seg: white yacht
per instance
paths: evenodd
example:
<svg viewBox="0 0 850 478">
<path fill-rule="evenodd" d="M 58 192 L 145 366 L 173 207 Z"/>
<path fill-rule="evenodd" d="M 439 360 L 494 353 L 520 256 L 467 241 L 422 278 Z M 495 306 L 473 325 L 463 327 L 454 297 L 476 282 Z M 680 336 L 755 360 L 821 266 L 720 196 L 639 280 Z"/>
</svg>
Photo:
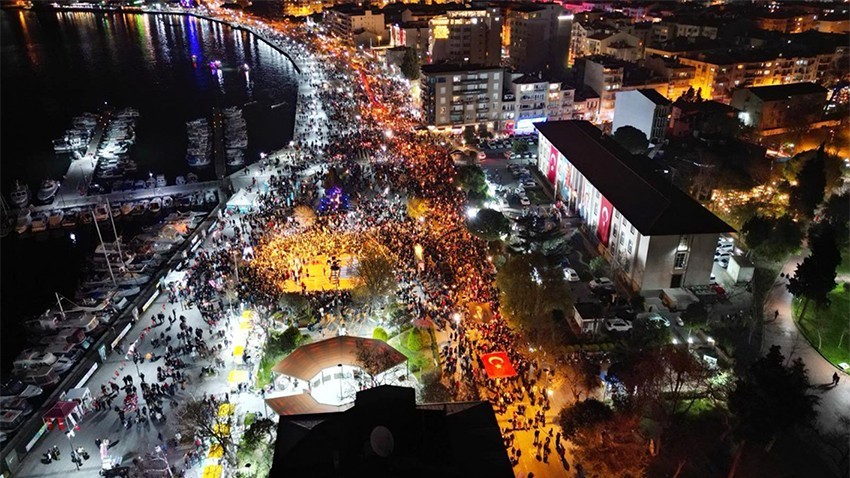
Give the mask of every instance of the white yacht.
<svg viewBox="0 0 850 478">
<path fill-rule="evenodd" d="M 38 200 L 42 202 L 47 202 L 51 201 L 54 197 L 59 187 L 59 183 L 57 181 L 50 179 L 46 179 L 41 183 L 41 187 L 37 195 Z"/>
<path fill-rule="evenodd" d="M 13 204 L 17 207 L 22 208 L 28 205 L 30 200 L 30 191 L 28 185 L 20 183 L 19 181 L 16 181 L 14 189 L 10 196 Z"/>
</svg>

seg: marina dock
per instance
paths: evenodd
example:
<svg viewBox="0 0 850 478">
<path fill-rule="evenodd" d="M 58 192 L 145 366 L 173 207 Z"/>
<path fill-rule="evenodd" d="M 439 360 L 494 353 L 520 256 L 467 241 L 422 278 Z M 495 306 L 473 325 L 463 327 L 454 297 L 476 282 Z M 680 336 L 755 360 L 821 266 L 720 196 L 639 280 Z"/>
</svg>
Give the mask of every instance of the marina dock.
<svg viewBox="0 0 850 478">
<path fill-rule="evenodd" d="M 55 197 L 53 210 L 58 205 L 63 208 L 72 206 L 64 206 L 65 202 L 70 202 L 85 195 L 97 165 L 97 151 L 100 145 L 111 115 L 109 111 L 105 111 L 100 114 L 91 139 L 86 149 L 83 159 L 72 160 L 68 170 L 60 185 Z"/>
</svg>

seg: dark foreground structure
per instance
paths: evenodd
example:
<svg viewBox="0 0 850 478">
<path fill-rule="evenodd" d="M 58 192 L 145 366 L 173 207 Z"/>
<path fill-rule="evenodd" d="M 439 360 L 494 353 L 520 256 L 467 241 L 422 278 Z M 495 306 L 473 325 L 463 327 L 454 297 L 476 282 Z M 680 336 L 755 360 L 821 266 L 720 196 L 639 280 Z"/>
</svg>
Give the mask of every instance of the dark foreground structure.
<svg viewBox="0 0 850 478">
<path fill-rule="evenodd" d="M 493 409 L 487 401 L 426 404 L 416 405 L 414 388 L 389 386 L 381 386 L 358 393 L 353 407 L 341 412 L 280 416 L 271 477 L 483 477 L 494 478 L 514 476 Z"/>
</svg>

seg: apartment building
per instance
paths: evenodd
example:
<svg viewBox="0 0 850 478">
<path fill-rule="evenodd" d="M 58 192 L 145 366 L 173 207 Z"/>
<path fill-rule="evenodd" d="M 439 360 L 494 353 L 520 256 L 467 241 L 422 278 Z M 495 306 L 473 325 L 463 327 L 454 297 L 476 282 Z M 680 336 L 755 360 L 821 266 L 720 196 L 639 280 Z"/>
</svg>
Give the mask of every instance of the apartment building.
<svg viewBox="0 0 850 478">
<path fill-rule="evenodd" d="M 645 294 L 654 293 L 663 288 L 673 288 L 709 284 L 718 235 L 735 231 L 692 198 L 674 186 L 645 163 L 632 155 L 587 121 L 559 121 L 534 124 L 539 132 L 538 168 L 554 188 L 557 199 L 579 214 L 594 237 L 598 248 L 611 262 L 615 273 L 634 290 Z"/>
<path fill-rule="evenodd" d="M 644 59 L 644 66 L 649 69 L 660 78 L 664 79 L 667 83 L 667 89 L 666 93 L 662 93 L 665 97 L 671 100 L 676 100 L 690 88 L 694 81 L 696 68 L 692 66 L 683 64 L 674 59 L 654 55 Z"/>
<path fill-rule="evenodd" d="M 701 37 L 712 39 L 717 39 L 718 29 L 717 23 L 710 21 L 695 19 L 670 19 L 652 25 L 652 40 L 655 42 L 666 42 L 676 38 L 689 38 L 693 39 Z"/>
<path fill-rule="evenodd" d="M 503 69 L 499 67 L 491 67 L 471 65 L 433 64 L 421 66 L 421 89 L 423 114 L 427 125 L 442 130 L 457 129 L 462 127 L 483 125 L 490 130 L 496 130 L 499 126 L 503 86 Z"/>
<path fill-rule="evenodd" d="M 325 10 L 323 14 L 323 21 L 334 34 L 357 45 L 377 45 L 390 40 L 385 26 L 384 15 L 380 11 L 362 8 L 349 4 L 342 4 Z"/>
<path fill-rule="evenodd" d="M 430 36 L 430 29 L 427 21 L 412 21 L 394 24 L 389 27 L 390 43 L 390 47 L 406 47 L 415 49 L 421 61 L 426 61 L 428 57 L 428 52 Z"/>
<path fill-rule="evenodd" d="M 533 123 L 543 121 L 554 121 L 573 118 L 573 107 L 575 90 L 572 86 L 556 81 L 550 81 L 533 74 L 506 73 L 506 90 L 503 95 L 501 109 L 500 130 L 507 133 L 528 133 L 534 131 Z"/>
<path fill-rule="evenodd" d="M 617 93 L 611 132 L 616 132 L 620 127 L 631 126 L 643 132 L 651 144 L 657 144 L 662 141 L 666 134 L 668 128 L 672 102 L 653 89 L 637 89 L 639 90 L 619 91 Z"/>
<path fill-rule="evenodd" d="M 591 122 L 595 124 L 599 122 L 600 97 L 595 91 L 588 87 L 584 86 L 575 90 L 573 104 L 573 119 Z"/>
<path fill-rule="evenodd" d="M 768 12 L 758 15 L 753 19 L 758 29 L 776 31 L 786 33 L 800 33 L 811 30 L 816 29 L 817 25 L 817 14 L 813 12 L 799 11 L 781 9 L 773 12 Z"/>
<path fill-rule="evenodd" d="M 792 84 L 744 88 L 734 91 L 730 105 L 740 111 L 739 116 L 745 125 L 754 127 L 758 132 L 764 135 L 785 132 L 788 128 L 799 127 L 806 127 L 822 119 L 828 93 L 826 89 L 814 83 L 797 83 Z"/>
<path fill-rule="evenodd" d="M 444 62 L 458 64 L 462 63 L 489 66 L 498 66 L 501 58 L 501 35 L 503 20 L 500 10 L 496 8 L 485 9 L 448 11 L 445 15 L 438 16 L 430 19 L 429 58 L 431 62 L 436 63 Z"/>
<path fill-rule="evenodd" d="M 822 75 L 831 68 L 841 52 L 807 53 L 785 53 L 766 50 L 741 49 L 716 52 L 709 52 L 680 57 L 678 62 L 695 68 L 693 87 L 701 89 L 704 98 L 728 102 L 734 89 L 756 86 L 764 86 L 806 82 L 817 82 Z"/>
<path fill-rule="evenodd" d="M 626 64 L 622 61 L 611 57 L 603 56 L 592 56 L 585 59 L 583 84 L 594 90 L 600 96 L 600 101 L 598 121 L 603 122 L 610 122 L 613 118 L 615 99 L 615 92 L 622 87 Z"/>
<path fill-rule="evenodd" d="M 558 35 L 559 16 L 563 13 L 563 8 L 557 4 L 525 4 L 510 9 L 507 15 L 507 23 L 509 30 L 508 61 L 512 68 L 520 72 L 537 72 L 545 69 L 553 61 L 554 40 Z"/>
</svg>

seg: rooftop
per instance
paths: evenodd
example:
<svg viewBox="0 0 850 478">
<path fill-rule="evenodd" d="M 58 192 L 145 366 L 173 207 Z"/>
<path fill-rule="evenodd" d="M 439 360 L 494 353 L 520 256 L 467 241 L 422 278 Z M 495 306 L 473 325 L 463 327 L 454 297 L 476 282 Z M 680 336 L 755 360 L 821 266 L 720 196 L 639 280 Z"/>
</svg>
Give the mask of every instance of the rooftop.
<svg viewBox="0 0 850 478">
<path fill-rule="evenodd" d="M 423 74 L 434 74 L 459 72 L 493 71 L 498 70 L 501 72 L 502 68 L 497 66 L 487 66 L 472 64 L 440 63 L 433 64 L 421 65 L 421 70 Z"/>
<path fill-rule="evenodd" d="M 534 124 L 540 133 L 576 167 L 623 216 L 645 236 L 660 235 L 699 234 L 733 232 L 734 229 L 653 170 L 650 164 L 632 155 L 590 123 L 585 121 L 556 121 Z"/>
<path fill-rule="evenodd" d="M 635 91 L 637 91 L 651 101 L 657 105 L 662 105 L 664 106 L 672 104 L 670 100 L 666 98 L 657 91 L 653 89 L 639 89 Z"/>
<path fill-rule="evenodd" d="M 485 401 L 430 404 L 416 405 L 414 389 L 406 387 L 381 386 L 357 393 L 354 407 L 340 412 L 280 416 L 271 476 L 280 477 L 360 477 L 457 477 L 506 478 L 514 476 L 502 439 L 500 428 L 491 405 Z"/>
<path fill-rule="evenodd" d="M 825 96 L 828 93 L 826 89 L 814 83 L 807 82 L 803 83 L 796 83 L 781 85 L 754 87 L 747 88 L 751 93 L 765 101 L 775 101 L 787 99 L 792 96 L 814 94 L 821 94 Z"/>
</svg>

